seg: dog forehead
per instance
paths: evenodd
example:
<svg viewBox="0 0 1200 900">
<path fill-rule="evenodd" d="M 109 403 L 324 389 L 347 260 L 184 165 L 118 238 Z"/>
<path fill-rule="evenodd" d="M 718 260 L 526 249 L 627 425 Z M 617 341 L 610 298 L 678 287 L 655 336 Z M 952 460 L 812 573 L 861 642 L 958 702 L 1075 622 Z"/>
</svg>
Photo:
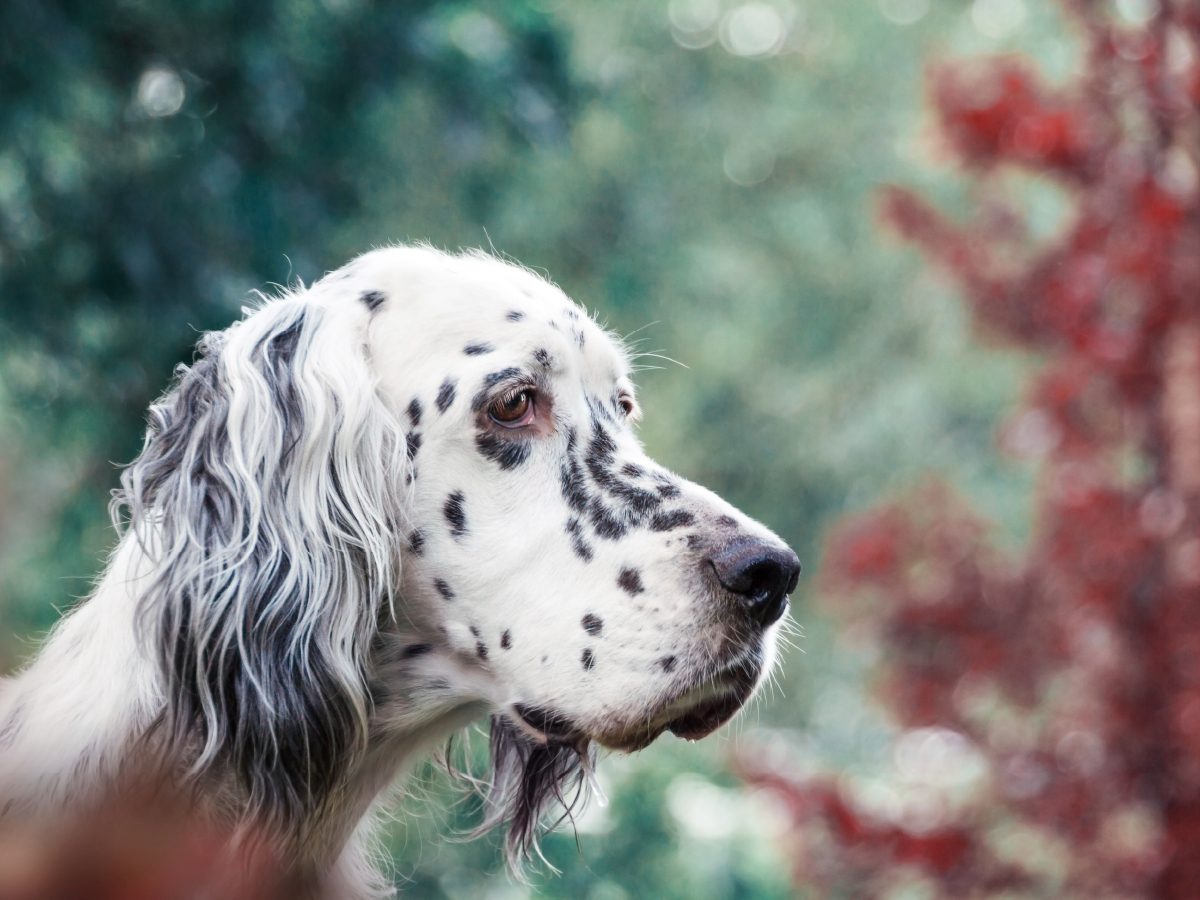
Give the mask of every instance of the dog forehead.
<svg viewBox="0 0 1200 900">
<path fill-rule="evenodd" d="M 494 370 L 529 364 L 555 375 L 577 375 L 590 385 L 610 384 L 628 374 L 629 366 L 624 349 L 560 289 L 531 271 L 482 254 L 451 255 L 426 248 L 395 248 L 366 255 L 347 266 L 341 282 L 372 310 L 370 349 L 382 374 L 401 375 L 400 369 L 442 378 L 485 377 Z"/>
</svg>

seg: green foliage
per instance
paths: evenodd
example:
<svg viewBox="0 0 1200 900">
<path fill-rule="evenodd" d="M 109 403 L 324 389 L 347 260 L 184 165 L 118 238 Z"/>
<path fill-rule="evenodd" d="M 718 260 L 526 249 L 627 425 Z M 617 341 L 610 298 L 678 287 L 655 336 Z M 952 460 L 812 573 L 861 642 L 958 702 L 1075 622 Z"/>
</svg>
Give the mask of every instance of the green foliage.
<svg viewBox="0 0 1200 900">
<path fill-rule="evenodd" d="M 227 326 L 254 289 L 297 278 L 309 281 L 372 245 L 407 236 L 378 230 L 349 250 L 338 236 L 347 221 L 371 221 L 370 205 L 382 194 L 399 201 L 417 185 L 432 189 L 418 160 L 454 159 L 455 137 L 487 152 L 451 163 L 458 176 L 435 185 L 440 201 L 467 242 L 477 243 L 478 222 L 531 143 L 560 140 L 573 95 L 559 32 L 527 3 L 504 3 L 489 18 L 473 8 L 402 2 L 359 4 L 351 0 L 183 3 L 14 0 L 0 8 L 0 329 L 6 434 L 16 436 L 20 483 L 8 486 L 9 503 L 33 519 L 36 536 L 5 531 L 8 552 L 0 582 L 6 614 L 17 631 L 43 630 L 71 594 L 81 594 L 109 539 L 102 511 L 116 476 L 110 460 L 130 460 L 138 448 L 143 412 L 178 362 L 188 360 L 199 331 Z M 421 154 L 403 165 L 381 158 L 380 141 L 394 141 Z M 540 102 L 538 118 L 527 114 L 531 97 Z"/>
</svg>

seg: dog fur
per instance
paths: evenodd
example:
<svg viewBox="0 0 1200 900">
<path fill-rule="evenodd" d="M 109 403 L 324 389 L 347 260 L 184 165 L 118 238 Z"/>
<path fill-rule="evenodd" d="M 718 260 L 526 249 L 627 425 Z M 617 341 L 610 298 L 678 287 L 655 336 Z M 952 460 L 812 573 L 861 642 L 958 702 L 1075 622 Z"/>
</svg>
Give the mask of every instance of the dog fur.
<svg viewBox="0 0 1200 900">
<path fill-rule="evenodd" d="M 187 790 L 199 816 L 266 839 L 293 871 L 307 872 L 336 896 L 363 898 L 387 893 L 370 852 L 374 816 L 422 755 L 477 718 L 492 716 L 487 824 L 507 823 L 513 860 L 532 848 L 540 816 L 588 774 L 597 744 L 622 751 L 642 748 L 665 730 L 700 738 L 737 712 L 773 665 L 778 624 L 799 569 L 783 541 L 709 492 L 648 460 L 631 427 L 638 414 L 627 351 L 552 284 L 528 270 L 475 251 L 451 256 L 422 246 L 370 252 L 312 285 L 264 301 L 227 330 L 203 336 L 196 360 L 151 409 L 144 451 L 123 473 L 113 508 L 121 539 L 93 596 L 62 619 L 28 669 L 0 686 L 0 819 L 61 815 L 156 778 Z M 762 606 L 763 565 L 770 569 L 771 609 Z"/>
</svg>

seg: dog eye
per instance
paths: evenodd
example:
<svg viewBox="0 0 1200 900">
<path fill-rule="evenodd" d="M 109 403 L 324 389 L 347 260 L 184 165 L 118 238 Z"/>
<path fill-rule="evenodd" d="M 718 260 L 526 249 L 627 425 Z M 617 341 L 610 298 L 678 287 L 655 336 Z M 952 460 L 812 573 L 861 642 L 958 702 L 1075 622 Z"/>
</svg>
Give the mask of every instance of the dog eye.
<svg viewBox="0 0 1200 900">
<path fill-rule="evenodd" d="M 635 407 L 633 399 L 628 394 L 623 394 L 618 397 L 618 402 L 627 417 L 633 414 Z"/>
<path fill-rule="evenodd" d="M 533 392 L 528 389 L 504 396 L 492 402 L 488 411 L 492 420 L 501 425 L 508 428 L 519 427 L 528 423 L 532 418 L 534 406 Z"/>
</svg>

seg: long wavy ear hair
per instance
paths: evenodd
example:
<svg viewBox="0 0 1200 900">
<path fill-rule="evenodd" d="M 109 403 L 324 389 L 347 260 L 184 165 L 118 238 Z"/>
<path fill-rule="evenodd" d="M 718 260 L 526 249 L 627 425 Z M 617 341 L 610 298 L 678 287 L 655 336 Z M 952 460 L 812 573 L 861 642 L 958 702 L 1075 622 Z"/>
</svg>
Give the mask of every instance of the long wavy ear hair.
<svg viewBox="0 0 1200 900">
<path fill-rule="evenodd" d="M 153 573 L 139 602 L 139 622 L 159 655 L 166 702 L 157 730 L 190 764 L 193 778 L 234 778 L 258 819 L 294 833 L 316 817 L 366 744 L 369 700 L 366 684 L 367 654 L 378 616 L 391 602 L 399 566 L 399 499 L 403 494 L 404 436 L 377 393 L 365 350 L 366 309 L 336 310 L 302 292 L 272 300 L 224 332 L 206 334 L 193 367 L 179 366 L 175 386 L 151 410 L 145 449 L 124 474 L 113 504 L 115 518 L 127 507 L 128 526 L 153 560 Z"/>
</svg>

